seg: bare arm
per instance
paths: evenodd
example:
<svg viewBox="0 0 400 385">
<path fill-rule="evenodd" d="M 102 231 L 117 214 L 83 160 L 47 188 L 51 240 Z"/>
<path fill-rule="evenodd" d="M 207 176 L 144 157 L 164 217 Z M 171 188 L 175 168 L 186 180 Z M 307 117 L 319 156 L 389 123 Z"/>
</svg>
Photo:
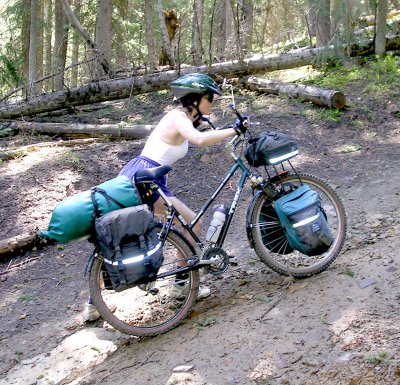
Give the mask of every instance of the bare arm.
<svg viewBox="0 0 400 385">
<path fill-rule="evenodd" d="M 177 125 L 177 129 L 180 135 L 186 139 L 191 143 L 197 145 L 195 146 L 203 147 L 215 144 L 220 142 L 228 138 L 235 136 L 237 134 L 233 128 L 223 129 L 225 130 L 212 131 L 200 132 L 194 128 L 192 122 L 188 119 L 182 119 Z"/>
</svg>

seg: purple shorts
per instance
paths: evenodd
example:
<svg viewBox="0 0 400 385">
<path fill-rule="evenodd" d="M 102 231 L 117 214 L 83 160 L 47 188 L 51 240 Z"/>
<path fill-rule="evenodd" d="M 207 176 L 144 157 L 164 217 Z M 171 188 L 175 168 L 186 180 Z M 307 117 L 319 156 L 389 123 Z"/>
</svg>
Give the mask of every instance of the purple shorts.
<svg viewBox="0 0 400 385">
<path fill-rule="evenodd" d="M 146 157 L 142 156 L 139 156 L 134 158 L 125 165 L 120 172 L 119 176 L 123 175 L 128 177 L 132 179 L 137 171 L 144 169 L 150 168 L 154 168 L 160 166 L 158 163 Z M 167 178 L 165 174 L 164 176 L 154 181 L 159 186 L 166 196 L 171 197 L 175 195 L 172 192 L 167 186 Z M 158 193 L 154 202 L 159 198 Z"/>
</svg>

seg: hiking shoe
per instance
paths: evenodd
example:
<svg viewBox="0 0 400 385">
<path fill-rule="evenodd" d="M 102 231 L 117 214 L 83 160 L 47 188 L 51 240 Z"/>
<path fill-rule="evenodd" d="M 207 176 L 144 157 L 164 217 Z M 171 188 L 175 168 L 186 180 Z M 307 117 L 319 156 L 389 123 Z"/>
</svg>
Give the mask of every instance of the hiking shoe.
<svg viewBox="0 0 400 385">
<path fill-rule="evenodd" d="M 183 284 L 179 283 L 175 283 L 173 284 L 170 296 L 174 299 L 183 299 L 188 295 L 189 291 L 189 286 L 187 282 Z M 207 298 L 211 293 L 210 289 L 206 286 L 202 285 L 200 285 L 198 291 L 197 300 L 199 300 Z"/>
<path fill-rule="evenodd" d="M 86 302 L 85 307 L 82 313 L 82 318 L 87 322 L 91 322 L 95 321 L 100 318 L 100 314 L 97 309 L 93 304 L 87 303 Z"/>
<path fill-rule="evenodd" d="M 238 258 L 236 256 L 230 255 L 229 256 L 229 261 L 230 265 L 236 266 L 237 264 L 238 266 Z"/>
</svg>

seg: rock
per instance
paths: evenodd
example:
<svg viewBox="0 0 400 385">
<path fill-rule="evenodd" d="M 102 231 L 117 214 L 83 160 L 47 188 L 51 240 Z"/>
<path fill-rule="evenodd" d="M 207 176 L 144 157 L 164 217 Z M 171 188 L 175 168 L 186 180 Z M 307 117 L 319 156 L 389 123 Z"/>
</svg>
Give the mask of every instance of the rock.
<svg viewBox="0 0 400 385">
<path fill-rule="evenodd" d="M 175 373 L 187 373 L 193 370 L 194 369 L 194 365 L 181 365 L 172 369 L 172 372 Z"/>
<path fill-rule="evenodd" d="M 370 277 L 357 281 L 358 286 L 362 289 L 363 289 L 367 287 L 377 283 L 376 279 L 372 277 Z"/>
</svg>

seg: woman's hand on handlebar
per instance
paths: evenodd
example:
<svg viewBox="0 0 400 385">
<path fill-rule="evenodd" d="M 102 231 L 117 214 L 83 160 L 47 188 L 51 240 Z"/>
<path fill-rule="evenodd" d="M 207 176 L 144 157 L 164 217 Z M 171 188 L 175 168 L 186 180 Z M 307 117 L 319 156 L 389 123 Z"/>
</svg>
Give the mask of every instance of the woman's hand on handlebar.
<svg viewBox="0 0 400 385">
<path fill-rule="evenodd" d="M 245 134 L 247 130 L 247 128 L 250 124 L 249 118 L 246 114 L 235 120 L 235 122 L 234 127 L 233 127 L 238 135 Z"/>
</svg>

